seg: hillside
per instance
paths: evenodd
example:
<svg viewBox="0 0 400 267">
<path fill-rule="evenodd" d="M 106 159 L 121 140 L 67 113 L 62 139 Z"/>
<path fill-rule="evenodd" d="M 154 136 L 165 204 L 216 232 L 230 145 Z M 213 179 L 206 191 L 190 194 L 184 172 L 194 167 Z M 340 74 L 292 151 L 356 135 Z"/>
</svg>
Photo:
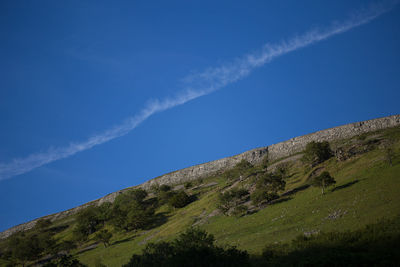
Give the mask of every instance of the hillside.
<svg viewBox="0 0 400 267">
<path fill-rule="evenodd" d="M 376 223 L 383 219 L 392 220 L 398 225 L 400 212 L 400 128 L 400 115 L 347 125 L 318 132 L 264 148 L 254 150 L 229 158 L 192 167 L 156 178 L 141 186 L 149 192 L 143 200 L 144 206 L 154 208 L 154 216 L 151 222 L 134 230 L 120 230 L 109 217 L 84 239 L 80 240 L 75 248 L 58 250 L 68 251 L 83 263 L 92 266 L 120 266 L 128 262 L 133 253 L 139 253 L 149 242 L 171 241 L 189 227 L 198 227 L 215 236 L 217 246 L 232 245 L 249 253 L 256 263 L 255 256 L 259 255 L 268 244 L 289 244 L 299 236 L 316 236 L 333 231 L 358 231 L 367 225 Z M 50 234 L 55 241 L 53 248 L 68 241 L 75 241 L 79 217 L 92 204 L 96 205 L 112 202 L 121 195 L 129 195 L 131 188 L 85 205 L 77 209 L 46 217 L 52 220 L 45 226 L 35 226 L 36 221 L 30 225 L 31 229 L 25 232 L 24 238 L 45 233 Z M 273 176 L 282 178 L 286 185 L 278 191 L 276 197 L 254 202 L 260 179 Z M 311 141 L 320 142 L 328 140 L 332 155 L 319 162 L 310 163 L 304 160 L 304 150 Z M 321 189 L 310 185 L 325 171 L 335 178 L 336 184 L 326 188 L 325 193 L 321 194 Z M 0 242 L 2 257 L 1 264 L 21 264 L 8 253 L 13 236 Z M 243 190 L 241 195 L 233 200 L 225 210 L 221 208 L 221 194 Z M 190 196 L 190 203 L 185 203 L 184 207 L 174 207 L 170 199 L 180 191 Z M 107 246 L 95 239 L 96 235 L 102 228 L 113 234 Z M 158 186 L 169 184 L 174 189 L 162 191 Z M 120 201 L 116 203 L 107 205 L 107 209 L 111 212 Z M 199 170 L 195 176 L 186 175 L 193 170 Z M 164 195 L 160 192 L 172 192 Z M 41 252 L 44 258 L 47 253 Z M 37 260 L 26 260 L 32 263 Z"/>
</svg>

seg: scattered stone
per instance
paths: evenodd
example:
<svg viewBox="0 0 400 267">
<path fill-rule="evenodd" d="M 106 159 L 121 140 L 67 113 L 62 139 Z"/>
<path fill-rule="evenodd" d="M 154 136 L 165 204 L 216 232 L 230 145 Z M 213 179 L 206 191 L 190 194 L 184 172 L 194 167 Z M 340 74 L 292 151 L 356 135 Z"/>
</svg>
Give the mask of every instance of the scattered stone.
<svg viewBox="0 0 400 267">
<path fill-rule="evenodd" d="M 348 211 L 347 210 L 343 210 L 340 209 L 336 210 L 331 213 L 326 217 L 323 219 L 335 220 L 341 217 L 342 217 L 347 214 Z"/>
<path fill-rule="evenodd" d="M 318 235 L 320 232 L 320 230 L 312 230 L 310 231 L 302 233 L 305 235 L 303 236 L 310 237 L 314 235 Z"/>
</svg>

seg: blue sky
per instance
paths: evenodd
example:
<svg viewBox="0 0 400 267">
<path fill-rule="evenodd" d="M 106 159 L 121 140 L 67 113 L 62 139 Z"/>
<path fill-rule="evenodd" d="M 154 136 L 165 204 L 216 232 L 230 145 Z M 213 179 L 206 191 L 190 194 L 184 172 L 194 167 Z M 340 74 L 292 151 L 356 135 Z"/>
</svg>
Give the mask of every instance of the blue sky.
<svg viewBox="0 0 400 267">
<path fill-rule="evenodd" d="M 358 121 L 400 113 L 400 9 L 396 1 L 281 1 L 68 1 L 62 4 L 56 1 L 0 1 L 0 123 L 0 230 L 45 215 L 74 207 L 114 191 L 141 183 L 164 173 L 243 152 L 252 148 L 269 145 L 318 130 Z"/>
</svg>

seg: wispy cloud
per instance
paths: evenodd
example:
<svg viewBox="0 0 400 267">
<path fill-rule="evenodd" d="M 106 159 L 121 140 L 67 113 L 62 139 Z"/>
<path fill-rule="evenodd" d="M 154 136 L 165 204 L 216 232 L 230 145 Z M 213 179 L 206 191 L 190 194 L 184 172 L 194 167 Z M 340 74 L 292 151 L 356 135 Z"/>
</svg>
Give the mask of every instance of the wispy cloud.
<svg viewBox="0 0 400 267">
<path fill-rule="evenodd" d="M 250 74 L 253 70 L 262 66 L 274 59 L 278 57 L 350 30 L 371 21 L 394 8 L 399 1 L 391 1 L 374 4 L 354 14 L 346 21 L 332 23 L 330 27 L 322 28 L 317 28 L 303 34 L 275 44 L 266 44 L 258 51 L 248 54 L 221 66 L 207 69 L 205 71 L 191 75 L 185 78 L 185 83 L 186 89 L 173 97 L 160 100 L 155 100 L 149 101 L 141 111 L 134 116 L 127 119 L 120 124 L 88 139 L 82 142 L 72 143 L 65 147 L 53 148 L 45 152 L 32 154 L 24 158 L 15 159 L 7 163 L 0 163 L 0 180 L 10 178 L 30 171 L 44 165 L 73 155 L 127 134 L 151 116 L 155 114 L 186 103 L 192 100 L 211 93 L 243 78 Z"/>
</svg>

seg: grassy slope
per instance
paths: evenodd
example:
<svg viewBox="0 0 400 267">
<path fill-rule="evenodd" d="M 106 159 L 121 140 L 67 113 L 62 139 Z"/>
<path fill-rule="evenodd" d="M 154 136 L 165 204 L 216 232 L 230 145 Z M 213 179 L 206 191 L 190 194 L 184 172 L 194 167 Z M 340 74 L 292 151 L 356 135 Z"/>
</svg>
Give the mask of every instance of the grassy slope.
<svg viewBox="0 0 400 267">
<path fill-rule="evenodd" d="M 158 210 L 161 220 L 159 226 L 149 230 L 127 233 L 115 232 L 110 245 L 107 249 L 101 243 L 96 248 L 79 253 L 75 250 L 75 255 L 85 264 L 92 266 L 99 262 L 109 266 L 120 266 L 128 261 L 133 253 L 139 253 L 146 243 L 174 239 L 178 234 L 198 221 L 204 222 L 198 226 L 214 235 L 219 245 L 227 244 L 236 246 L 247 251 L 252 254 L 259 254 L 266 244 L 277 242 L 289 242 L 299 234 L 323 231 L 356 230 L 367 224 L 375 222 L 381 218 L 392 218 L 400 214 L 400 141 L 400 127 L 379 132 L 379 136 L 389 137 L 395 140 L 394 149 L 396 156 L 392 167 L 385 161 L 384 150 L 378 147 L 367 153 L 359 155 L 345 161 L 338 162 L 334 157 L 320 165 L 327 169 L 337 181 L 336 189 L 331 188 L 325 195 L 321 195 L 321 189 L 310 187 L 287 197 L 282 202 L 270 205 L 253 214 L 238 218 L 218 215 L 206 219 L 207 215 L 216 210 L 218 192 L 233 183 L 221 177 L 212 177 L 203 180 L 203 184 L 218 182 L 213 186 L 196 189 L 191 192 L 198 196 L 198 200 L 181 209 L 174 210 L 165 205 Z M 311 171 L 304 166 L 299 160 L 290 165 L 289 174 L 286 190 L 290 190 L 305 184 Z M 74 225 L 74 216 L 55 222 L 53 226 L 69 225 L 69 227 L 54 236 L 59 240 L 70 239 Z M 343 140 L 332 144 L 333 146 L 346 144 L 351 145 L 356 138 L 350 140 Z M 377 133 L 370 133 L 366 140 L 376 137 Z M 91 246 L 95 241 L 89 241 L 81 247 Z M 0 266 L 4 266 L 5 262 L 0 262 Z"/>
<path fill-rule="evenodd" d="M 390 218 L 400 214 L 400 161 L 399 152 L 400 148 L 399 128 L 395 131 L 385 131 L 398 140 L 395 144 L 396 157 L 393 166 L 389 166 L 385 160 L 383 150 L 378 148 L 369 152 L 340 163 L 334 158 L 322 164 L 335 178 L 337 182 L 335 190 L 329 189 L 326 195 L 321 195 L 320 189 L 311 187 L 292 195 L 286 201 L 268 206 L 256 213 L 239 218 L 219 215 L 213 217 L 200 227 L 213 234 L 216 238 L 218 244 L 229 244 L 247 250 L 252 254 L 260 253 L 263 247 L 268 243 L 279 242 L 288 242 L 298 235 L 309 232 L 358 229 L 366 224 L 373 223 L 383 217 Z M 101 245 L 94 249 L 78 254 L 79 259 L 90 266 L 94 266 L 96 259 L 109 266 L 120 266 L 128 261 L 133 253 L 139 253 L 146 243 L 173 239 L 179 233 L 214 210 L 216 206 L 217 191 L 226 186 L 227 182 L 220 178 L 210 178 L 209 181 L 217 181 L 218 185 L 204 189 L 200 192 L 199 199 L 186 207 L 178 210 L 168 210 L 167 206 L 158 210 L 167 216 L 168 221 L 157 228 L 136 233 L 120 234 L 113 237 L 114 244 L 106 249 Z M 304 183 L 309 174 L 298 161 L 290 170 L 292 177 L 288 180 L 287 189 L 292 189 Z"/>
</svg>

